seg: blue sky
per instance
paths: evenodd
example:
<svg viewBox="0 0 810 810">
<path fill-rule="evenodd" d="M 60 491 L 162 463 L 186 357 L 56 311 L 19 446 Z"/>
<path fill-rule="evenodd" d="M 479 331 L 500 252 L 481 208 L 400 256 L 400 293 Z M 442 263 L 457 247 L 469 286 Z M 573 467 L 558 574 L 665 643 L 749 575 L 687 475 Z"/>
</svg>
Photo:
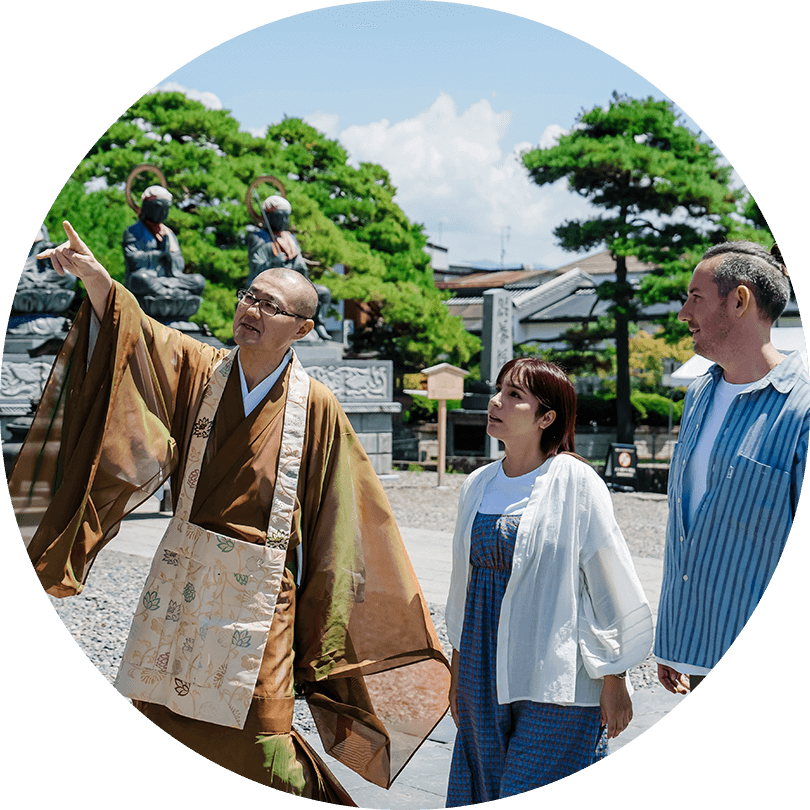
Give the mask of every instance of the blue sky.
<svg viewBox="0 0 810 810">
<path fill-rule="evenodd" d="M 517 158 L 517 152 L 571 126 L 580 110 L 607 103 L 614 90 L 636 97 L 666 98 L 660 90 L 624 64 L 576 38 L 539 23 L 499 11 L 462 5 L 398 0 L 347 5 L 300 14 L 255 29 L 207 51 L 170 74 L 159 86 L 184 89 L 211 105 L 229 109 L 244 129 L 258 133 L 284 116 L 301 117 L 346 146 L 353 161 L 369 160 L 381 164 L 390 171 L 400 204 L 411 219 L 423 223 L 430 238 L 448 247 L 450 261 L 502 261 L 558 266 L 574 259 L 556 246 L 552 229 L 565 219 L 587 212 L 587 204 L 564 189 L 564 182 L 542 189 L 531 184 Z"/>
</svg>

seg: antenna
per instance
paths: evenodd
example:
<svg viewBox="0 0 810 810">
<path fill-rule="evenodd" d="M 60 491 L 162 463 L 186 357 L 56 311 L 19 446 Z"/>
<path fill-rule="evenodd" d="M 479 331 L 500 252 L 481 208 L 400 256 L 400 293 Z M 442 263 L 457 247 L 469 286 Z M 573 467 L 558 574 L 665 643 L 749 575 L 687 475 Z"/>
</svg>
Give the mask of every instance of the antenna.
<svg viewBox="0 0 810 810">
<path fill-rule="evenodd" d="M 500 266 L 503 270 L 505 253 L 506 251 L 505 244 L 509 239 L 511 227 L 507 225 L 508 226 L 501 226 L 500 243 L 501 241 Z"/>
</svg>

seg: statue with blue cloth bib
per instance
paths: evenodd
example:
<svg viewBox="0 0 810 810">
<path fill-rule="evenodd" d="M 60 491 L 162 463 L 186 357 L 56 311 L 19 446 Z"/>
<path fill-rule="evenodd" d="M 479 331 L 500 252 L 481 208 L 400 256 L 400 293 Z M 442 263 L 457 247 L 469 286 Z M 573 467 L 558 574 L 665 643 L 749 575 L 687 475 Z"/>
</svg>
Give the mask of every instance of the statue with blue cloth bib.
<svg viewBox="0 0 810 810">
<path fill-rule="evenodd" d="M 128 201 L 138 215 L 138 221 L 124 232 L 123 247 L 125 266 L 125 285 L 133 294 L 146 314 L 161 321 L 188 320 L 198 311 L 206 281 L 200 273 L 185 273 L 185 263 L 176 234 L 165 224 L 173 199 L 161 174 L 162 185 L 151 185 L 141 194 L 141 207 L 132 204 L 130 191 L 131 181 L 140 170 L 158 171 L 153 167 L 140 166 L 130 174 L 127 187 Z"/>
</svg>

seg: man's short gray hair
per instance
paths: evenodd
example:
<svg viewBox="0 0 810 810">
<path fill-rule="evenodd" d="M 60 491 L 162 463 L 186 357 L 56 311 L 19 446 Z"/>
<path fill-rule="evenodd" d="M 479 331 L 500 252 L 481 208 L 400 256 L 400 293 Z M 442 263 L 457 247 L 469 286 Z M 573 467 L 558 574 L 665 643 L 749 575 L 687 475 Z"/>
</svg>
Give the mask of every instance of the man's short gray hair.
<svg viewBox="0 0 810 810">
<path fill-rule="evenodd" d="M 713 277 L 721 298 L 725 298 L 741 284 L 751 288 L 759 313 L 771 323 L 775 322 L 786 308 L 791 294 L 791 288 L 786 269 L 781 260 L 781 254 L 775 249 L 776 255 L 759 244 L 746 241 L 732 241 L 713 246 L 704 253 L 702 261 L 722 257 L 715 268 Z"/>
</svg>

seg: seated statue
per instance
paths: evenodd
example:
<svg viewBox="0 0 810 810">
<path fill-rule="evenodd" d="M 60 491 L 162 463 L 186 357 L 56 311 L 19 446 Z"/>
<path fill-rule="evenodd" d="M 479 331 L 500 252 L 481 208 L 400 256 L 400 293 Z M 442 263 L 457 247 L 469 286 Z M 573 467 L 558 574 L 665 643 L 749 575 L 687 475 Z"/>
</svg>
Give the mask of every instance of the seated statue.
<svg viewBox="0 0 810 810">
<path fill-rule="evenodd" d="M 206 281 L 201 274 L 184 273 L 185 264 L 176 234 L 164 224 L 170 208 L 173 195 L 159 184 L 146 189 L 141 197 L 142 204 L 138 222 L 128 228 L 124 233 L 123 246 L 125 265 L 125 285 L 135 296 L 145 313 L 160 320 L 187 320 L 198 311 Z"/>
<path fill-rule="evenodd" d="M 267 198 L 262 205 L 263 218 L 266 230 L 249 225 L 247 231 L 247 240 L 249 256 L 249 271 L 248 284 L 249 286 L 260 272 L 275 267 L 283 267 L 296 270 L 306 277 L 309 277 L 307 265 L 295 236 L 289 230 L 292 207 L 287 199 L 279 195 L 274 195 Z M 331 292 L 323 285 L 314 284 L 318 294 L 319 305 L 315 317 L 315 333 L 324 340 L 331 340 L 324 324 L 325 315 L 331 302 Z"/>
<path fill-rule="evenodd" d="M 67 310 L 75 296 L 73 289 L 77 278 L 69 273 L 60 275 L 54 270 L 50 261 L 37 259 L 37 254 L 56 245 L 49 240 L 48 231 L 43 223 L 25 262 L 20 280 L 17 286 L 12 307 L 12 313 L 39 313 L 51 315 L 57 315 Z"/>
</svg>

